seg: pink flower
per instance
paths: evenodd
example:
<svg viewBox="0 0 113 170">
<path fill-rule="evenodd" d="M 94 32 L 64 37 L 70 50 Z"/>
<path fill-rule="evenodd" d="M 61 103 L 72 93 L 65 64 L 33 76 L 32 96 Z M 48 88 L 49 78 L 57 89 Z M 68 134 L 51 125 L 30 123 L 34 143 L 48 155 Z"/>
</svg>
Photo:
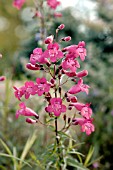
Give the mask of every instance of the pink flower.
<svg viewBox="0 0 113 170">
<path fill-rule="evenodd" d="M 34 86 L 35 86 L 33 81 L 28 81 L 30 82 L 25 82 L 25 90 L 24 95 L 25 93 L 25 97 L 27 100 L 30 96 L 31 95 L 35 95 Z"/>
<path fill-rule="evenodd" d="M 70 77 L 72 77 L 76 76 L 76 72 L 69 71 L 63 70 L 63 73 Z"/>
<path fill-rule="evenodd" d="M 13 2 L 13 6 L 17 8 L 19 11 L 23 5 L 24 4 L 26 0 L 14 0 Z"/>
<path fill-rule="evenodd" d="M 77 47 L 77 51 L 79 55 L 81 60 L 84 61 L 85 59 L 86 53 L 86 49 L 83 47 L 85 47 L 85 43 L 86 42 L 83 41 L 79 42 L 79 43 Z"/>
<path fill-rule="evenodd" d="M 62 17 L 62 13 L 58 12 L 55 12 L 54 15 L 55 18 Z"/>
<path fill-rule="evenodd" d="M 64 24 L 60 24 L 62 25 L 58 26 L 58 29 L 61 30 L 65 28 L 65 25 Z"/>
<path fill-rule="evenodd" d="M 44 54 L 47 58 L 50 58 L 51 62 L 56 62 L 58 58 L 59 59 L 63 57 L 63 54 L 61 50 L 59 50 L 59 46 L 58 43 L 53 43 L 55 44 L 50 43 L 47 48 L 49 49 L 45 51 Z"/>
<path fill-rule="evenodd" d="M 50 36 L 46 38 L 44 42 L 46 43 L 44 44 L 49 44 L 53 42 L 54 35 L 53 37 L 53 35 L 50 35 Z"/>
<path fill-rule="evenodd" d="M 47 0 L 47 3 L 49 7 L 55 10 L 57 7 L 58 6 L 60 5 L 60 2 L 56 0 Z"/>
<path fill-rule="evenodd" d="M 83 82 L 82 78 L 80 78 L 77 85 L 72 86 L 68 92 L 68 93 L 73 94 L 74 94 L 78 93 L 82 91 L 82 92 L 86 92 L 87 95 L 89 91 L 89 89 L 88 91 L 89 86 L 85 84 L 83 84 Z"/>
<path fill-rule="evenodd" d="M 36 48 L 33 50 L 33 54 L 30 55 L 30 60 L 31 64 L 36 65 L 37 61 L 38 62 L 42 64 L 48 63 L 47 62 L 47 61 L 45 57 L 47 57 L 43 55 L 42 48 Z"/>
<path fill-rule="evenodd" d="M 40 70 L 40 66 L 37 64 L 34 65 L 30 63 L 28 63 L 27 65 L 26 63 L 26 68 L 30 70 L 37 70 L 35 71 Z"/>
<path fill-rule="evenodd" d="M 44 94 L 42 93 L 49 92 L 50 88 L 50 84 L 48 83 L 47 82 L 46 78 L 37 78 L 36 81 L 37 83 L 34 87 L 35 94 L 38 94 L 40 96 Z"/>
<path fill-rule="evenodd" d="M 86 132 L 87 135 L 89 135 L 96 130 L 95 129 L 95 128 L 93 124 L 92 123 L 93 119 L 77 118 L 75 118 L 74 120 L 73 118 L 73 123 L 74 125 L 78 125 L 78 123 L 81 127 L 81 131 L 84 132 Z"/>
<path fill-rule="evenodd" d="M 70 72 L 75 72 L 77 68 L 80 68 L 80 65 L 78 61 L 71 58 L 66 58 L 62 63 L 62 68 L 65 70 L 69 69 L 72 71 Z"/>
<path fill-rule="evenodd" d="M 19 100 L 21 100 L 21 98 L 24 94 L 26 89 L 25 86 L 23 86 L 19 88 L 18 88 L 14 86 L 13 87 L 15 91 L 14 93 L 16 98 Z"/>
<path fill-rule="evenodd" d="M 91 117 L 92 113 L 92 109 L 90 108 L 90 104 L 85 104 L 77 102 L 75 103 L 71 103 L 70 106 L 74 106 L 77 110 L 81 112 L 81 114 L 84 118 L 89 119 Z"/>
<path fill-rule="evenodd" d="M 39 117 L 39 115 L 31 109 L 27 107 L 26 106 L 24 102 L 22 102 L 19 104 L 20 108 L 21 109 L 17 110 L 16 114 L 16 118 L 17 118 L 21 115 L 26 116 L 34 116 L 37 120 Z"/>
<path fill-rule="evenodd" d="M 61 112 L 66 112 L 66 106 L 62 104 L 62 99 L 60 98 L 51 98 L 50 101 L 50 106 L 49 104 L 47 108 L 46 106 L 46 111 L 49 112 L 53 112 L 55 116 L 60 116 Z"/>
</svg>

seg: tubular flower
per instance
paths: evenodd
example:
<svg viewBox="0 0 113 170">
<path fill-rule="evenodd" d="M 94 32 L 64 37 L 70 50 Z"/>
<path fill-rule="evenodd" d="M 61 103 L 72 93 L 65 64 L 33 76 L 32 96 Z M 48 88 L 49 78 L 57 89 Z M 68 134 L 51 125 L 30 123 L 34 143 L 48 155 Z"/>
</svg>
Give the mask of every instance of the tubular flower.
<svg viewBox="0 0 113 170">
<path fill-rule="evenodd" d="M 71 103 L 70 106 L 74 106 L 78 111 L 80 111 L 82 116 L 88 119 L 92 116 L 92 109 L 90 108 L 90 104 L 85 104 L 77 102 L 75 103 Z"/>
<path fill-rule="evenodd" d="M 76 118 L 74 119 L 73 120 L 73 125 L 80 125 L 81 126 L 81 130 L 82 132 L 86 132 L 87 135 L 90 135 L 93 131 L 94 133 L 95 128 L 93 124 L 92 123 L 93 119 L 77 118 Z"/>
<path fill-rule="evenodd" d="M 86 94 L 88 94 L 88 90 L 89 86 L 85 84 L 83 84 L 83 80 L 80 78 L 77 85 L 72 86 L 68 92 L 68 93 L 73 94 L 74 94 L 78 93 L 82 91 L 82 92 L 86 92 Z"/>
<path fill-rule="evenodd" d="M 31 109 L 27 107 L 26 106 L 24 102 L 22 102 L 19 104 L 20 108 L 21 109 L 17 110 L 16 114 L 16 118 L 17 118 L 21 115 L 26 116 L 34 116 L 37 120 L 39 117 L 39 115 Z"/>
<path fill-rule="evenodd" d="M 83 41 L 79 42 L 79 43 L 77 47 L 77 51 L 79 55 L 81 60 L 84 61 L 85 59 L 86 53 L 86 49 L 83 47 L 85 47 L 85 43 L 86 42 Z"/>
<path fill-rule="evenodd" d="M 50 100 L 50 104 L 47 108 L 46 106 L 46 111 L 49 112 L 53 112 L 55 116 L 60 116 L 61 112 L 66 112 L 66 106 L 62 104 L 62 99 L 60 98 L 51 98 Z"/>
<path fill-rule="evenodd" d="M 78 61 L 71 58 L 66 58 L 62 63 L 62 68 L 65 70 L 69 69 L 72 71 L 70 72 L 75 72 L 77 68 L 80 68 L 80 65 Z"/>
</svg>

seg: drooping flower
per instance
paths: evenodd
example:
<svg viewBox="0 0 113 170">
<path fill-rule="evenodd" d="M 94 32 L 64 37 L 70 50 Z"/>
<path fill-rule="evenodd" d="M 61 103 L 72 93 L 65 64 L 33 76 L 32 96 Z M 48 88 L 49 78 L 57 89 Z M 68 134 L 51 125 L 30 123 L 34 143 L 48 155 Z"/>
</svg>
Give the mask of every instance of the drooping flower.
<svg viewBox="0 0 113 170">
<path fill-rule="evenodd" d="M 60 116 L 61 112 L 66 112 L 66 106 L 62 104 L 62 99 L 60 98 L 51 98 L 50 101 L 50 106 L 49 104 L 47 108 L 46 106 L 46 111 L 51 113 L 52 112 L 53 112 L 55 116 Z"/>
<path fill-rule="evenodd" d="M 60 1 L 56 0 L 47 0 L 47 3 L 49 7 L 55 10 L 57 7 L 58 6 L 60 5 Z"/>
<path fill-rule="evenodd" d="M 51 85 L 47 82 L 46 78 L 42 77 L 44 78 L 38 78 L 36 79 L 36 83 L 37 83 L 34 87 L 35 94 L 39 94 L 37 95 L 41 96 L 44 94 L 42 93 L 49 92 L 50 88 Z"/>
<path fill-rule="evenodd" d="M 74 94 L 78 93 L 82 91 L 82 92 L 86 92 L 87 95 L 89 91 L 88 88 L 90 88 L 88 85 L 84 84 L 83 85 L 83 80 L 81 77 L 78 82 L 79 83 L 73 86 L 69 89 L 68 93 L 73 94 Z"/>
<path fill-rule="evenodd" d="M 92 113 L 92 109 L 90 108 L 90 104 L 86 103 L 88 104 L 85 104 L 77 102 L 75 103 L 71 103 L 70 105 L 75 107 L 79 112 L 80 110 L 81 115 L 87 119 L 91 118 Z"/>
<path fill-rule="evenodd" d="M 26 0 L 14 0 L 13 2 L 13 6 L 17 8 L 19 11 L 23 5 L 24 4 Z"/>
<path fill-rule="evenodd" d="M 87 135 L 89 135 L 96 130 L 95 129 L 95 128 L 93 124 L 92 123 L 93 119 L 77 118 L 74 118 L 73 121 L 73 125 L 80 125 L 81 126 L 81 130 L 82 132 L 86 132 Z"/>
<path fill-rule="evenodd" d="M 34 116 L 37 120 L 39 117 L 39 115 L 31 109 L 27 107 L 26 106 L 24 102 L 22 102 L 19 104 L 20 108 L 21 109 L 17 110 L 16 114 L 16 118 L 17 118 L 21 115 L 26 116 Z"/>
</svg>

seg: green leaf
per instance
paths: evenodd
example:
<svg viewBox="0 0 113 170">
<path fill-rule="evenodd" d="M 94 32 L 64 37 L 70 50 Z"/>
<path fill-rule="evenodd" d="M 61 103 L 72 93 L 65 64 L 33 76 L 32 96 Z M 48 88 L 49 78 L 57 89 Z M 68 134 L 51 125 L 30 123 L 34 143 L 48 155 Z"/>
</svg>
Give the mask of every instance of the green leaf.
<svg viewBox="0 0 113 170">
<path fill-rule="evenodd" d="M 84 165 L 87 166 L 94 152 L 94 148 L 95 147 L 91 146 L 87 155 L 86 160 L 85 159 Z"/>
<path fill-rule="evenodd" d="M 1 144 L 2 144 L 6 151 L 9 155 L 13 155 L 10 149 L 9 148 L 1 138 L 0 140 Z"/>
<path fill-rule="evenodd" d="M 84 165 L 78 162 L 77 161 L 77 160 L 71 157 L 69 158 L 67 158 L 67 163 L 68 165 L 79 169 L 80 170 L 90 170 L 88 168 L 84 167 Z"/>
<path fill-rule="evenodd" d="M 32 168 L 32 166 L 30 164 L 25 161 L 24 161 L 19 158 L 12 155 L 9 155 L 4 153 L 0 153 L 0 156 L 12 158 L 23 162 L 25 164 Z"/>
</svg>

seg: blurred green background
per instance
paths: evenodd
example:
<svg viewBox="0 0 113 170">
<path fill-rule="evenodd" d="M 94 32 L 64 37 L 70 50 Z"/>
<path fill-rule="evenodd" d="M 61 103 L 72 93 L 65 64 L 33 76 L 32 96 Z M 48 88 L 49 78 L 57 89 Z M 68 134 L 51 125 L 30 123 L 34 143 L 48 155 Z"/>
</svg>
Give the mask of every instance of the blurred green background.
<svg viewBox="0 0 113 170">
<path fill-rule="evenodd" d="M 90 144 L 95 147 L 94 158 L 104 155 L 100 162 L 97 162 L 97 167 L 91 165 L 91 169 L 108 170 L 113 169 L 113 99 L 113 0 L 75 0 L 75 6 L 62 9 L 63 17 L 54 21 L 54 23 L 49 23 L 50 27 L 46 35 L 54 34 L 56 27 L 62 23 L 66 24 L 65 25 L 65 29 L 59 34 L 59 37 L 67 36 L 71 36 L 72 40 L 69 44 L 76 44 L 83 39 L 86 43 L 87 53 L 86 61 L 82 64 L 81 69 L 87 69 L 89 73 L 88 77 L 84 79 L 91 87 L 90 92 L 88 96 L 81 94 L 81 98 L 86 102 L 91 102 L 94 114 L 94 123 L 96 128 L 95 132 L 88 137 L 81 133 L 77 136 L 81 142 L 85 140 L 85 144 L 80 148 L 81 152 L 85 154 L 88 150 Z M 32 2 L 28 0 L 26 5 L 24 5 L 24 8 L 20 11 L 12 7 L 12 0 L 7 1 L 3 0 L 0 0 L 0 53 L 2 53 L 3 57 L 0 61 L 0 75 L 5 75 L 7 78 L 6 82 L 0 83 L 0 124 L 3 126 L 0 126 L 0 137 L 3 138 L 10 148 L 15 147 L 18 140 L 18 145 L 17 149 L 20 155 L 22 148 L 30 133 L 34 131 L 35 128 L 25 124 L 23 119 L 15 120 L 15 112 L 17 108 L 17 103 L 14 98 L 12 87 L 15 84 L 23 84 L 23 81 L 30 78 L 34 79 L 35 75 L 31 72 L 26 70 L 25 65 L 29 60 L 30 54 L 34 48 L 41 45 L 40 38 L 39 22 L 31 17 L 33 16 L 31 5 L 32 7 Z M 35 103 L 39 103 L 38 99 L 33 99 L 27 104 L 39 112 L 40 109 L 42 113 L 42 105 L 38 106 L 34 105 L 34 100 L 36 100 Z M 7 161 L 0 157 L 0 164 L 7 166 L 10 160 Z M 33 150 L 40 148 L 40 140 L 37 141 L 39 142 L 35 144 Z M 44 131 L 42 135 L 42 140 L 44 140 Z M 63 43 L 62 46 L 66 46 L 67 44 Z M 11 166 L 9 164 L 9 169 L 11 169 Z M 2 146 L 0 149 L 3 150 Z"/>
</svg>

